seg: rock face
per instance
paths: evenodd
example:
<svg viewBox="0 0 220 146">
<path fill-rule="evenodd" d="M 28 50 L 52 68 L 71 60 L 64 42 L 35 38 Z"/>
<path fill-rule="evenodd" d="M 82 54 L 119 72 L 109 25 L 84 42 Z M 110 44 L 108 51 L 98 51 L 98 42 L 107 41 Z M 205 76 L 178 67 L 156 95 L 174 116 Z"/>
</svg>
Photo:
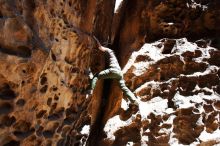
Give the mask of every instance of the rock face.
<svg viewBox="0 0 220 146">
<path fill-rule="evenodd" d="M 0 145 L 7 146 L 31 146 L 39 145 L 46 146 L 55 145 L 59 146 L 80 145 L 99 146 L 150 145 L 216 145 L 220 143 L 220 131 L 219 127 L 220 112 L 220 68 L 219 17 L 219 0 L 169 0 L 165 1 L 161 0 L 138 1 L 128 0 L 123 1 L 117 10 L 114 6 L 120 1 L 107 0 L 0 0 Z M 99 81 L 92 95 L 89 92 L 91 76 L 106 68 L 104 54 L 97 50 L 92 34 L 96 36 L 102 44 L 107 44 L 114 50 L 122 68 L 127 86 L 138 96 L 139 107 L 129 104 L 115 81 Z"/>
<path fill-rule="evenodd" d="M 104 127 L 104 134 L 100 145 L 176 145 L 180 144 L 187 145 L 195 145 L 199 144 L 210 145 L 219 143 L 220 138 L 219 121 L 219 109 L 218 105 L 220 101 L 219 90 L 219 65 L 217 64 L 219 57 L 213 58 L 211 54 L 219 54 L 219 51 L 215 48 L 208 46 L 204 43 L 205 47 L 199 47 L 198 44 L 189 42 L 185 39 L 163 39 L 150 44 L 146 43 L 139 51 L 133 52 L 128 62 L 123 70 L 128 87 L 134 91 L 140 100 L 138 108 L 127 104 L 126 100 L 122 99 L 121 107 L 119 107 L 117 112 L 109 119 L 107 121 Z M 171 47 L 167 48 L 165 44 L 173 44 Z M 212 59 L 216 63 L 210 63 Z"/>
<path fill-rule="evenodd" d="M 139 0 L 135 2 L 131 0 L 123 1 L 119 14 L 114 17 L 113 26 L 113 35 L 112 39 L 115 44 L 120 48 L 118 51 L 120 54 L 123 53 L 123 55 L 120 55 L 121 65 L 124 66 L 132 52 L 140 49 L 145 42 L 150 42 L 158 40 L 164 38 L 179 38 L 186 37 L 190 40 L 193 41 L 201 39 L 201 38 L 212 39 L 212 45 L 219 48 L 219 36 L 220 28 L 218 25 L 220 21 L 218 15 L 220 14 L 219 9 L 219 1 L 215 0 L 180 0 L 182 1 L 174 0 L 165 0 L 167 1 L 159 0 Z"/>
<path fill-rule="evenodd" d="M 103 19 L 108 16 L 99 16 L 95 17 L 95 11 L 99 9 L 98 4 L 93 5 L 92 1 L 85 2 L 81 1 L 34 1 L 24 0 L 20 1 L 14 0 L 1 0 L 0 3 L 0 23 L 1 27 L 0 44 L 0 48 L 1 52 L 0 57 L 0 78 L 1 82 L 0 89 L 0 145 L 10 146 L 21 145 L 77 145 L 84 144 L 88 136 L 91 123 L 95 121 L 99 106 L 102 91 L 94 91 L 94 98 L 87 93 L 89 85 L 89 75 L 91 71 L 96 72 L 104 68 L 104 59 L 101 53 L 94 48 L 94 42 L 89 34 L 92 32 L 97 35 L 101 35 L 101 39 L 105 40 L 107 35 L 98 29 L 92 29 L 98 24 L 102 23 L 108 26 L 110 22 L 104 22 Z M 111 5 L 110 1 L 99 3 L 99 5 Z M 101 82 L 96 86 L 102 89 L 102 83 Z M 100 23 L 93 20 L 95 18 L 100 19 Z M 91 61 L 98 57 L 100 60 Z M 104 31 L 108 32 L 108 28 Z M 87 9 L 88 11 L 82 10 Z"/>
</svg>

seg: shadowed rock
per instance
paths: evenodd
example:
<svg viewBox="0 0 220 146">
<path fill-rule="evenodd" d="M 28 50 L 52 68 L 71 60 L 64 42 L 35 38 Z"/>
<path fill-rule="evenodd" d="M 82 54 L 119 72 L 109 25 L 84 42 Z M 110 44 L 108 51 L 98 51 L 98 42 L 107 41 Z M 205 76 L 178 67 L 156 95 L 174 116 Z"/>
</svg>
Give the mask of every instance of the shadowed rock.
<svg viewBox="0 0 220 146">
<path fill-rule="evenodd" d="M 16 98 L 16 95 L 14 91 L 12 90 L 8 84 L 4 84 L 0 86 L 0 99 L 5 100 L 10 100 Z"/>
<path fill-rule="evenodd" d="M 0 103 L 0 115 L 7 114 L 13 111 L 13 106 L 9 103 Z"/>
</svg>

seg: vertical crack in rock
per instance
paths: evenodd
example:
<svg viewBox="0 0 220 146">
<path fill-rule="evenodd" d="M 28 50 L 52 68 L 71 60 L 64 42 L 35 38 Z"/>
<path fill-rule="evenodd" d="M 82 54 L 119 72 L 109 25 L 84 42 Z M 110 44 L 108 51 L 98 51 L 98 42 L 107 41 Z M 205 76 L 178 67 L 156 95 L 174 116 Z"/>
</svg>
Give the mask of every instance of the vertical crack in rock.
<svg viewBox="0 0 220 146">
<path fill-rule="evenodd" d="M 99 140 L 100 142 L 103 131 L 104 126 L 103 121 L 104 115 L 105 117 L 106 108 L 108 104 L 112 104 L 108 102 L 109 100 L 108 101 L 109 93 L 112 91 L 110 90 L 109 90 L 111 86 L 111 81 L 109 80 L 105 80 L 103 86 L 103 92 L 102 97 L 100 105 L 101 103 L 101 105 L 97 114 L 97 119 L 96 117 L 95 121 L 92 126 L 91 129 L 89 137 L 87 143 L 88 146 L 99 145 Z"/>
<path fill-rule="evenodd" d="M 7 146 L 19 146 L 36 145 L 49 146 L 54 145 L 59 146 L 98 145 L 102 146 L 147 145 L 220 145 L 219 118 L 220 104 L 219 100 L 220 88 L 219 80 L 220 74 L 219 64 L 220 50 L 219 36 L 220 32 L 219 8 L 220 4 L 219 0 L 147 0 L 124 0 L 118 10 L 114 12 L 115 0 L 0 0 L 0 145 Z M 139 109 L 129 104 L 115 81 L 99 81 L 92 95 L 89 94 L 90 74 L 99 72 L 105 68 L 105 63 L 103 55 L 96 47 L 89 34 L 95 35 L 103 45 L 108 44 L 115 52 L 123 71 L 126 84 L 139 98 Z"/>
</svg>

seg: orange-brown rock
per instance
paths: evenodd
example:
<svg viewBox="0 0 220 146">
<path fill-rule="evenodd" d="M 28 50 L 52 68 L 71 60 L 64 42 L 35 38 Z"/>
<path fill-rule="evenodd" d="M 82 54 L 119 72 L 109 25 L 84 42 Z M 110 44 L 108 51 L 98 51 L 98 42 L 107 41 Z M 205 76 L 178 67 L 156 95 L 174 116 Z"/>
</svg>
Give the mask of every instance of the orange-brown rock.
<svg viewBox="0 0 220 146">
<path fill-rule="evenodd" d="M 89 76 L 91 69 L 94 73 L 104 68 L 104 60 L 99 51 L 95 51 L 94 42 L 89 34 L 93 33 L 103 41 L 107 40 L 110 29 L 105 29 L 105 34 L 98 25 L 103 25 L 110 26 L 110 21 L 102 21 L 107 18 L 111 20 L 112 14 L 110 10 L 106 12 L 107 15 L 96 15 L 101 7 L 111 10 L 113 6 L 113 1 L 104 1 L 100 3 L 93 1 L 84 2 L 82 1 L 63 0 L 57 1 L 50 0 L 46 1 L 20 0 L 22 1 L 11 0 L 13 1 L 0 0 L 0 82 L 0 123 L 1 127 L 0 131 L 0 145 L 73 145 L 85 143 L 88 137 L 90 127 L 96 120 L 98 113 L 102 92 L 97 90 L 92 101 L 92 96 L 88 94 Z M 101 90 L 102 83 L 99 82 L 98 86 Z M 98 56 L 99 60 L 95 60 Z"/>
<path fill-rule="evenodd" d="M 126 104 L 126 100 L 122 99 L 121 107 L 115 107 L 114 110 L 118 109 L 119 113 L 115 112 L 115 114 L 109 119 L 106 122 L 103 130 L 106 135 L 101 138 L 101 144 L 114 145 L 115 142 L 119 145 L 175 145 L 182 144 L 186 145 L 193 144 L 207 143 L 213 140 L 214 143 L 219 143 L 219 118 L 219 94 L 215 91 L 219 84 L 219 80 L 218 71 L 219 67 L 208 62 L 207 58 L 215 60 L 219 59 L 211 57 L 211 53 L 214 51 L 218 52 L 218 50 L 207 45 L 204 47 L 198 47 L 196 43 L 189 42 L 185 39 L 177 39 L 173 41 L 176 42 L 175 47 L 172 47 L 170 54 L 164 53 L 163 46 L 166 41 L 161 40 L 150 44 L 146 44 L 138 51 L 132 54 L 124 69 L 127 85 L 138 95 L 140 100 L 139 105 L 139 110 L 132 114 L 132 109 Z M 129 130 L 134 127 L 131 126 L 140 122 L 143 124 L 139 124 L 139 133 L 135 136 L 140 140 L 137 141 L 130 138 Z M 127 136 L 121 135 L 117 135 L 122 129 L 126 129 Z M 135 121 L 136 117 L 140 117 L 139 121 Z M 150 59 L 140 59 L 145 57 Z M 120 138 L 124 139 L 119 142 Z"/>
<path fill-rule="evenodd" d="M 136 146 L 155 145 L 212 145 L 220 143 L 219 118 L 220 102 L 219 98 L 220 90 L 219 47 L 220 15 L 218 0 L 147 0 L 124 0 L 119 8 L 114 12 L 114 7 L 118 4 L 119 0 L 6 0 L 0 0 L 0 145 L 5 146 L 55 146 L 75 146 L 79 145 L 96 146 L 119 146 L 132 145 Z M 116 81 L 99 81 L 92 95 L 89 90 L 91 76 L 106 68 L 104 54 L 98 50 L 92 35 L 96 36 L 102 44 L 114 50 L 122 69 L 127 86 L 138 96 L 139 107 L 131 104 L 122 93 Z"/>
</svg>

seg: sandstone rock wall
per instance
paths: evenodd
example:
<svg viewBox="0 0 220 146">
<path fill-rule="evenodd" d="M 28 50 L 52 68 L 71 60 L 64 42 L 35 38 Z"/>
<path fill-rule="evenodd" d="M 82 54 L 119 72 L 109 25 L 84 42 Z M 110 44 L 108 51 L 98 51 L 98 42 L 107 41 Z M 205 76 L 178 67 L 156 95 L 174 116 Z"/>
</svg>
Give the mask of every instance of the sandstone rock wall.
<svg viewBox="0 0 220 146">
<path fill-rule="evenodd" d="M 220 48 L 219 37 L 219 0 L 169 0 L 165 1 L 161 0 L 123 0 L 118 10 L 114 13 L 114 5 L 119 1 L 111 0 L 0 0 L 0 145 L 9 146 L 19 145 L 24 146 L 45 146 L 56 145 L 60 146 L 79 145 L 103 146 L 146 145 L 210 145 L 219 144 L 220 139 L 219 134 L 219 98 L 220 91 L 219 78 L 220 74 L 219 67 Z M 114 50 L 122 68 L 127 86 L 139 97 L 139 108 L 129 104 L 115 81 L 99 81 L 92 95 L 88 94 L 91 74 L 94 74 L 106 68 L 104 54 L 97 49 L 91 34 L 95 35 L 102 44 L 107 44 Z"/>
<path fill-rule="evenodd" d="M 110 29 L 106 28 L 104 33 L 97 25 L 103 24 L 110 27 L 111 17 L 111 11 L 107 11 L 102 15 L 96 16 L 100 8 L 105 8 L 107 5 L 109 10 L 113 5 L 113 1 L 104 1 L 100 2 L 92 1 L 83 1 L 65 0 L 55 1 L 51 0 L 47 1 L 21 0 L 23 1 L 13 0 L 0 0 L 0 23 L 1 27 L 0 44 L 1 55 L 0 76 L 1 83 L 0 90 L 0 138 L 0 145 L 10 146 L 21 145 L 83 145 L 88 137 L 90 126 L 96 120 L 101 100 L 102 83 L 100 82 L 97 86 L 100 90 L 94 91 L 94 97 L 88 94 L 88 90 L 91 71 L 97 72 L 104 68 L 104 59 L 99 51 L 94 49 L 94 43 L 89 34 L 93 33 L 105 42 Z M 109 21 L 102 21 L 108 17 Z"/>
<path fill-rule="evenodd" d="M 127 0 L 128 1 L 123 1 L 123 5 L 118 14 L 114 18 L 113 32 L 114 34 L 112 39 L 116 45 L 116 48 L 119 49 L 120 54 L 124 53 L 121 58 L 121 65 L 124 66 L 132 52 L 140 49 L 145 42 L 150 42 L 155 41 L 159 39 L 166 38 L 176 38 L 187 37 L 189 40 L 194 41 L 202 38 L 211 39 L 213 40 L 213 45 L 219 47 L 219 29 L 218 25 L 220 21 L 218 15 L 220 14 L 219 9 L 219 1 L 215 0 L 214 1 L 206 0 L 164 0 L 166 1 L 158 0 L 141 0 L 137 1 Z"/>
<path fill-rule="evenodd" d="M 139 51 L 133 52 L 128 62 L 124 68 L 124 76 L 128 86 L 139 98 L 139 107 L 132 106 L 123 98 L 120 107 L 114 106 L 115 114 L 105 121 L 105 124 L 102 137 L 99 145 L 182 145 L 210 145 L 219 144 L 220 137 L 219 122 L 219 104 L 220 100 L 219 91 L 219 56 L 219 50 L 215 48 L 208 46 L 205 41 L 198 41 L 195 43 L 188 42 L 186 38 L 182 39 L 164 39 L 151 43 L 146 43 Z"/>
</svg>

